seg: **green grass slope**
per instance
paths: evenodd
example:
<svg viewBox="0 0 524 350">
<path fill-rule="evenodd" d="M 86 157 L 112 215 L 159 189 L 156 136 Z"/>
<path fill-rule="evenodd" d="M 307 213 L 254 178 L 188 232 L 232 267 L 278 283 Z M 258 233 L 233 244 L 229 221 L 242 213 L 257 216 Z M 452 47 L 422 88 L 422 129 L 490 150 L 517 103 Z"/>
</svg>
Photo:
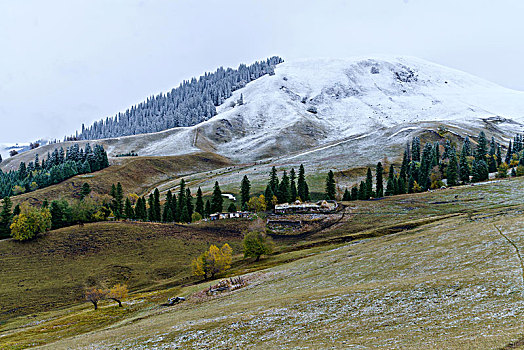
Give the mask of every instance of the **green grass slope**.
<svg viewBox="0 0 524 350">
<path fill-rule="evenodd" d="M 145 223 L 103 222 L 65 228 L 49 232 L 32 241 L 26 242 L 18 242 L 11 240 L 0 241 L 0 274 L 2 281 L 0 285 L 0 321 L 4 321 L 15 316 L 51 310 L 83 301 L 83 288 L 102 283 L 109 287 L 115 283 L 126 283 L 132 291 L 141 288 L 152 288 L 157 284 L 172 280 L 187 281 L 190 274 L 190 261 L 211 244 L 221 244 L 228 243 L 238 252 L 241 238 L 241 230 L 245 228 L 241 223 L 229 228 L 224 222 L 217 225 L 194 225 L 189 228 L 177 225 Z"/>
<path fill-rule="evenodd" d="M 134 266 L 140 265 L 139 252 L 151 245 L 150 256 L 158 254 L 173 260 L 145 260 L 138 276 L 150 276 L 158 269 L 171 269 L 171 279 L 163 275 L 147 283 L 152 287 L 139 289 L 144 278 L 137 278 L 134 291 L 121 309 L 106 301 L 96 313 L 88 303 L 11 319 L 0 326 L 0 346 L 13 349 L 42 345 L 45 349 L 94 348 L 145 349 L 170 348 L 210 348 L 214 349 L 247 348 L 289 349 L 300 348 L 434 348 L 481 349 L 502 347 L 519 340 L 524 332 L 520 319 L 524 314 L 522 271 L 515 249 L 494 227 L 499 227 L 516 246 L 524 249 L 523 231 L 524 207 L 521 195 L 524 191 L 524 179 L 514 179 L 419 194 L 400 196 L 380 200 L 349 202 L 341 220 L 326 229 L 294 237 L 275 237 L 277 253 L 256 263 L 236 259 L 230 274 L 248 274 L 252 280 L 247 288 L 210 298 L 197 297 L 194 293 L 209 287 L 208 283 L 184 286 L 183 279 L 188 267 L 179 265 L 202 248 L 188 248 L 187 256 L 179 259 L 162 246 L 180 235 L 187 238 L 210 237 L 200 247 L 223 238 L 228 241 L 250 223 L 234 222 L 210 223 L 197 227 L 181 228 L 167 240 L 158 238 L 158 243 L 138 245 L 117 242 L 112 248 L 126 253 L 112 253 L 121 265 L 127 256 L 137 255 Z M 173 295 L 185 295 L 189 300 L 173 308 L 161 308 L 160 304 Z M 95 225 L 115 225 L 108 232 L 125 227 L 122 236 L 132 231 L 132 224 L 107 223 Z M 90 271 L 99 253 L 92 253 L 93 263 L 84 263 L 80 254 L 77 268 Z M 45 289 L 40 295 L 40 302 L 50 300 Z M 143 235 L 129 233 L 129 242 Z M 1 273 L 8 276 L 15 263 Z M 27 296 L 23 289 L 18 289 L 18 296 Z M 47 272 L 50 283 L 57 277 Z M 39 263 L 26 258 L 28 266 Z M 21 276 L 22 272 L 13 271 L 12 277 Z M 80 275 L 89 278 L 90 272 L 84 271 Z M 239 254 L 238 240 L 234 249 Z M 219 235 L 230 229 L 226 237 Z"/>
</svg>

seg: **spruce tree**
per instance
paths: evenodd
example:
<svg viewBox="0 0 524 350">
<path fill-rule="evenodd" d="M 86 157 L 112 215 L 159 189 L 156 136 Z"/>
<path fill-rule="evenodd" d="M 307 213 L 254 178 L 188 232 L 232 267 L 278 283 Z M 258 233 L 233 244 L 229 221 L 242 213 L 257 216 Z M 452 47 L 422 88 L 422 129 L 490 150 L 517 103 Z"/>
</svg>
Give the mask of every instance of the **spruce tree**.
<svg viewBox="0 0 524 350">
<path fill-rule="evenodd" d="M 162 221 L 165 222 L 172 222 L 173 220 L 172 202 L 173 198 L 171 190 L 168 190 L 167 194 L 166 195 L 166 202 L 165 200 L 162 216 Z"/>
<path fill-rule="evenodd" d="M 153 193 L 151 193 L 148 198 L 147 218 L 148 221 L 155 221 L 154 210 L 154 197 Z"/>
<path fill-rule="evenodd" d="M 221 213 L 223 209 L 223 200 L 222 193 L 220 189 L 218 181 L 215 182 L 215 183 L 211 201 L 211 212 L 214 213 Z"/>
<path fill-rule="evenodd" d="M 309 201 L 310 201 L 310 195 L 309 188 L 307 182 L 304 183 L 305 191 L 305 195 L 306 199 L 304 200 Z"/>
<path fill-rule="evenodd" d="M 476 160 L 473 162 L 472 171 L 472 181 L 474 182 L 478 182 L 487 180 L 489 177 L 489 172 L 487 164 L 484 160 Z"/>
<path fill-rule="evenodd" d="M 234 203 L 232 201 L 228 207 L 228 211 L 229 213 L 233 213 L 237 211 L 237 209 Z"/>
<path fill-rule="evenodd" d="M 457 161 L 456 152 L 454 148 L 453 147 L 450 151 L 446 177 L 447 179 L 447 185 L 450 186 L 456 186 L 458 183 L 459 176 L 458 171 L 458 165 Z"/>
<path fill-rule="evenodd" d="M 0 237 L 5 238 L 10 237 L 10 227 L 13 216 L 12 211 L 12 203 L 10 197 L 9 198 L 8 196 L 3 198 L 3 205 L 2 210 L 0 213 Z"/>
<path fill-rule="evenodd" d="M 299 168 L 299 172 L 297 180 L 297 194 L 300 199 L 300 200 L 304 202 L 308 200 L 306 193 L 306 186 L 305 173 L 304 166 L 301 164 Z"/>
<path fill-rule="evenodd" d="M 200 187 L 199 187 L 197 191 L 197 194 L 195 208 L 195 212 L 199 213 L 202 217 L 205 217 L 204 204 L 202 196 L 202 191 Z"/>
<path fill-rule="evenodd" d="M 240 188 L 241 196 L 241 208 L 243 208 L 249 200 L 250 198 L 250 189 L 251 187 L 250 182 L 246 174 L 244 176 L 241 182 L 241 190 Z"/>
<path fill-rule="evenodd" d="M 124 211 L 125 218 L 130 219 L 134 219 L 134 213 L 133 208 L 131 204 L 131 202 L 129 198 L 126 198 L 125 202 Z"/>
<path fill-rule="evenodd" d="M 421 149 L 420 140 L 418 137 L 414 137 L 412 141 L 412 160 L 416 162 L 420 162 L 420 153 Z"/>
<path fill-rule="evenodd" d="M 497 168 L 502 164 L 502 160 L 501 149 L 500 144 L 497 143 L 496 160 L 497 158 Z"/>
<path fill-rule="evenodd" d="M 187 205 L 184 205 L 180 214 L 180 222 L 187 223 L 189 223 L 191 220 L 191 218 L 189 214 Z"/>
<path fill-rule="evenodd" d="M 115 215 L 116 219 L 120 219 L 122 217 L 123 213 L 123 191 L 122 186 L 120 182 L 118 182 L 115 188 L 112 187 L 111 192 L 112 197 L 113 195 L 113 214 Z"/>
<path fill-rule="evenodd" d="M 371 170 L 368 166 L 366 178 L 366 199 L 368 199 L 374 197 L 373 194 L 373 179 Z"/>
<path fill-rule="evenodd" d="M 176 194 L 173 193 L 172 196 L 171 205 L 171 209 L 172 215 L 171 213 L 172 220 L 170 221 L 175 221 L 176 223 L 177 207 L 177 198 Z"/>
<path fill-rule="evenodd" d="M 352 187 L 351 192 L 351 200 L 358 200 L 358 189 L 357 185 L 356 185 Z"/>
<path fill-rule="evenodd" d="M 282 179 L 279 184 L 278 192 L 277 197 L 278 203 L 289 203 L 290 201 L 291 196 L 289 178 L 286 171 L 284 170 L 283 174 Z"/>
<path fill-rule="evenodd" d="M 187 211 L 190 219 L 192 217 L 194 210 L 194 208 L 192 202 L 192 198 L 193 200 L 191 193 L 190 188 L 187 188 L 186 191 L 186 201 Z"/>
<path fill-rule="evenodd" d="M 402 163 L 400 171 L 400 177 L 404 179 L 405 180 L 407 180 L 408 176 L 409 166 L 410 161 L 409 156 L 409 152 L 407 149 L 404 151 Z"/>
<path fill-rule="evenodd" d="M 351 194 L 348 188 L 346 188 L 343 195 L 342 200 L 343 201 L 350 201 L 351 199 Z"/>
<path fill-rule="evenodd" d="M 275 193 L 275 196 L 278 192 L 279 182 L 276 168 L 273 165 L 271 172 L 269 184 L 274 195 Z"/>
<path fill-rule="evenodd" d="M 290 187 L 291 199 L 290 197 L 291 202 L 294 202 L 296 200 L 298 193 L 297 195 L 296 178 L 296 174 L 294 169 L 292 168 L 290 172 Z"/>
<path fill-rule="evenodd" d="M 153 221 L 161 222 L 161 216 L 160 197 L 159 190 L 156 188 L 155 187 L 154 194 L 153 202 L 154 208 L 153 206 L 154 214 L 153 212 L 154 217 Z"/>
<path fill-rule="evenodd" d="M 468 152 L 465 142 L 464 143 L 461 152 L 459 162 L 459 178 L 462 183 L 468 183 L 470 180 L 470 169 L 467 157 L 468 157 L 467 151 Z"/>
<path fill-rule="evenodd" d="M 359 188 L 358 195 L 358 199 L 361 200 L 365 200 L 366 198 L 366 183 L 363 181 L 361 181 Z M 369 199 L 368 197 L 367 199 Z"/>
<path fill-rule="evenodd" d="M 266 207 L 268 208 L 272 208 L 272 201 L 274 194 L 270 185 L 269 183 L 266 187 L 264 195 L 265 197 L 266 203 Z"/>
<path fill-rule="evenodd" d="M 83 199 L 91 193 L 91 189 L 89 184 L 88 183 L 84 183 L 82 186 L 80 194 L 80 199 Z"/>
<path fill-rule="evenodd" d="M 381 162 L 378 162 L 376 168 L 376 198 L 380 198 L 384 196 L 383 179 L 383 174 L 384 170 Z M 404 154 L 406 155 L 406 151 Z"/>
<path fill-rule="evenodd" d="M 326 178 L 325 191 L 325 198 L 328 200 L 335 200 L 336 198 L 336 184 L 333 171 L 330 170 Z"/>
<path fill-rule="evenodd" d="M 510 165 L 512 157 L 513 150 L 512 149 L 512 144 L 511 140 L 510 140 L 507 151 L 505 159 L 506 164 Z"/>
<path fill-rule="evenodd" d="M 478 142 L 475 155 L 476 160 L 481 160 L 485 161 L 486 159 L 486 155 L 488 151 L 487 148 L 487 140 L 484 132 L 482 130 L 479 134 L 478 138 Z"/>
<path fill-rule="evenodd" d="M 187 202 L 185 196 L 185 183 L 184 179 L 181 179 L 177 206 L 175 216 L 175 221 L 179 222 L 181 219 L 182 211 L 183 213 L 185 206 L 186 208 Z M 186 210 L 187 212 L 187 207 Z"/>
<path fill-rule="evenodd" d="M 471 142 L 468 136 L 466 136 L 466 137 L 463 144 L 463 149 L 465 152 L 467 157 L 468 156 L 472 156 L 472 149 Z"/>
<path fill-rule="evenodd" d="M 211 207 L 210 200 L 206 200 L 205 207 L 205 216 L 208 217 L 212 214 L 211 211 Z"/>
</svg>

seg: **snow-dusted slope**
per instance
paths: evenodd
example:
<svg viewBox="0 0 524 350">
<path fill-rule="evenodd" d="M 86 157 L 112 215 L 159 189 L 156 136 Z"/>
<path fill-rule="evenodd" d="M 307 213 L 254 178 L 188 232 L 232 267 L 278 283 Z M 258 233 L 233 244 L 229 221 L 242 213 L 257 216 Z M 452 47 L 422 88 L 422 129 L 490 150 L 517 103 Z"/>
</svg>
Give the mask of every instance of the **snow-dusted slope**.
<svg viewBox="0 0 524 350">
<path fill-rule="evenodd" d="M 139 135 L 96 141 L 105 145 L 110 155 L 134 151 L 141 155 L 175 155 L 203 150 L 212 151 L 242 162 L 268 158 L 279 158 L 304 152 L 374 133 L 388 134 L 391 142 L 404 142 L 406 137 L 427 127 L 447 126 L 463 134 L 476 134 L 480 128 L 488 128 L 500 138 L 524 131 L 524 93 L 505 88 L 468 74 L 412 57 L 376 57 L 345 59 L 310 59 L 281 63 L 275 69 L 275 74 L 263 76 L 237 91 L 222 105 L 217 108 L 219 114 L 205 122 L 192 127 L 172 129 L 152 134 Z M 244 105 L 235 104 L 242 93 Z"/>
<path fill-rule="evenodd" d="M 237 91 L 230 100 L 234 102 L 242 93 L 245 105 L 232 108 L 228 100 L 219 110 L 219 115 L 197 128 L 218 143 L 217 152 L 240 158 L 254 158 L 266 155 L 278 155 L 280 151 L 293 151 L 332 142 L 355 135 L 406 124 L 416 126 L 420 121 L 457 122 L 464 124 L 483 118 L 500 116 L 522 124 L 524 120 L 524 93 L 507 89 L 465 73 L 414 58 L 396 58 L 350 59 L 346 60 L 324 59 L 314 59 L 283 63 L 276 68 L 274 76 L 266 76 Z M 227 130 L 233 131 L 231 137 Z"/>
</svg>

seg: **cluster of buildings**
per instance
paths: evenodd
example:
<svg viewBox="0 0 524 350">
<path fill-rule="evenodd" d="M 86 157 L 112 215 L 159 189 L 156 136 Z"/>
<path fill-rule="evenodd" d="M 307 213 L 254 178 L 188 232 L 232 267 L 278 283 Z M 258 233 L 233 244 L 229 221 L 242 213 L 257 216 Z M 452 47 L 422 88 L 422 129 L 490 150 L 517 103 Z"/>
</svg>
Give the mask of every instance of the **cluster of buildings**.
<svg viewBox="0 0 524 350">
<path fill-rule="evenodd" d="M 323 200 L 313 203 L 305 202 L 297 201 L 290 203 L 277 204 L 274 210 L 275 214 L 281 214 L 304 213 L 323 213 L 330 212 L 336 210 L 338 206 L 336 201 L 332 200 Z"/>
<path fill-rule="evenodd" d="M 276 204 L 274 211 L 275 214 L 300 214 L 323 213 L 327 213 L 335 211 L 338 206 L 337 202 L 333 200 L 322 200 L 314 203 L 297 201 L 292 203 Z M 211 214 L 209 218 L 210 221 L 235 218 L 247 218 L 253 213 L 246 211 L 236 211 L 238 212 L 219 213 Z"/>
</svg>

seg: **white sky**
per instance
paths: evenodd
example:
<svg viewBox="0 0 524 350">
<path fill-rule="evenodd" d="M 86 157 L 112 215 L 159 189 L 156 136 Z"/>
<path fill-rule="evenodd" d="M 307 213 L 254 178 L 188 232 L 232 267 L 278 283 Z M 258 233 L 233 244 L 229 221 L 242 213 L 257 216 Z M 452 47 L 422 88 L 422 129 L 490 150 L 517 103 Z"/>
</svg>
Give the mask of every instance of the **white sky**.
<svg viewBox="0 0 524 350">
<path fill-rule="evenodd" d="M 381 0 L 339 1 L 279 0 L 198 1 L 70 0 L 56 1 L 0 0 L 0 143 L 32 141 L 42 137 L 62 138 L 98 119 L 113 115 L 153 94 L 178 86 L 181 81 L 222 66 L 238 66 L 240 62 L 249 63 L 276 54 L 287 60 L 309 57 L 344 57 L 383 54 L 411 55 L 472 73 L 510 88 L 524 90 L 523 46 L 524 22 L 524 1 L 520 0 Z"/>
</svg>

